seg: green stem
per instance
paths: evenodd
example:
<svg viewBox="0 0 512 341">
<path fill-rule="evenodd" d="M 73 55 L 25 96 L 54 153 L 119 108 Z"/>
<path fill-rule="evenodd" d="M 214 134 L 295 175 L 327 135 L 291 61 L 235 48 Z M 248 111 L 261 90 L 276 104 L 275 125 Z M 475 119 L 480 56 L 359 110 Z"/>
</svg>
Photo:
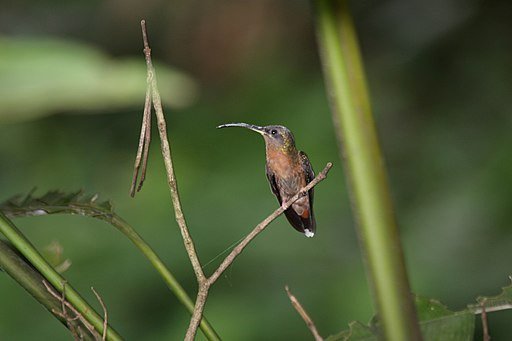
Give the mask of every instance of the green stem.
<svg viewBox="0 0 512 341">
<path fill-rule="evenodd" d="M 384 335 L 387 340 L 420 340 L 421 336 L 416 313 L 410 290 L 402 251 L 386 174 L 374 123 L 357 40 L 352 20 L 345 1 L 327 0 L 315 0 L 317 21 L 317 33 L 327 86 L 339 141 L 343 142 L 342 147 L 352 201 L 358 223 L 358 231 L 362 244 L 375 303 L 382 326 Z"/>
<path fill-rule="evenodd" d="M 90 199 L 96 196 L 87 196 L 80 192 L 68 194 L 57 192 L 50 192 L 42 197 L 36 198 L 29 196 L 21 201 L 11 200 L 5 203 L 0 204 L 0 208 L 10 217 L 16 217 L 31 216 L 41 212 L 48 214 L 74 214 L 86 216 L 102 220 L 108 223 L 116 228 L 128 238 L 139 249 L 161 276 L 170 289 L 191 314 L 193 313 L 194 304 L 183 288 L 155 252 L 143 239 L 134 228 L 114 212 L 109 202 L 100 202 Z M 206 337 L 210 340 L 221 340 L 207 320 L 203 316 L 200 327 Z"/>
<path fill-rule="evenodd" d="M 186 292 L 176 279 L 163 263 L 159 257 L 134 229 L 130 225 L 117 215 L 114 215 L 110 222 L 126 236 L 130 239 L 133 243 L 145 256 L 161 276 L 170 289 L 191 314 L 193 314 L 194 308 L 194 304 Z M 220 340 L 220 338 L 204 316 L 203 317 L 199 326 L 208 340 Z"/>
<path fill-rule="evenodd" d="M 67 321 L 60 315 L 56 312 L 62 312 L 62 306 L 60 301 L 48 292 L 43 283 L 44 279 L 41 274 L 24 261 L 24 259 L 4 241 L 0 239 L 0 267 L 16 281 L 51 313 L 71 330 L 73 328 L 76 333 L 79 327 L 82 333 L 87 332 L 87 328 L 77 319 L 71 319 Z M 81 335 L 87 340 L 94 340 L 93 336 L 87 333 Z"/>
<path fill-rule="evenodd" d="M 66 298 L 80 313 L 88 321 L 93 325 L 95 329 L 101 333 L 103 330 L 103 319 L 95 311 L 78 293 L 64 278 L 51 267 L 30 242 L 4 214 L 0 211 L 0 230 L 18 251 L 40 272 L 42 276 L 60 292 L 64 290 L 65 283 Z M 122 340 L 121 336 L 109 326 L 107 332 L 107 339 L 112 341 Z"/>
</svg>

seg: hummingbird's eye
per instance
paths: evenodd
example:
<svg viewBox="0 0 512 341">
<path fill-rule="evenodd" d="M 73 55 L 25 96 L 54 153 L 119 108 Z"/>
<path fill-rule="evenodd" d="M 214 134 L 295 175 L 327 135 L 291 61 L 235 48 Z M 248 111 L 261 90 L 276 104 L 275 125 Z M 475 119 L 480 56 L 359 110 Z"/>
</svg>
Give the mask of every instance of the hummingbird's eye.
<svg viewBox="0 0 512 341">
<path fill-rule="evenodd" d="M 277 134 L 277 130 L 273 129 L 272 131 L 271 129 L 271 133 L 272 135 L 276 135 Z"/>
</svg>

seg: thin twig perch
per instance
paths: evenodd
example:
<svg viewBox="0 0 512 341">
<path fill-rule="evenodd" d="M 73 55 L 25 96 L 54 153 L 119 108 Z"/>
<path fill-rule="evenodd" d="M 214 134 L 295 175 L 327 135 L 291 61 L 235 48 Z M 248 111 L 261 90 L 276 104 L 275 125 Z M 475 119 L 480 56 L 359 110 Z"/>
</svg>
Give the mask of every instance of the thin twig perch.
<svg viewBox="0 0 512 341">
<path fill-rule="evenodd" d="M 333 164 L 329 162 L 319 174 L 306 186 L 299 191 L 296 195 L 286 202 L 285 202 L 277 209 L 260 223 L 233 249 L 215 271 L 208 279 L 209 285 L 213 284 L 248 244 L 251 241 L 261 232 L 274 220 L 285 211 L 296 201 L 303 196 L 312 188 L 325 179 Z"/>
<path fill-rule="evenodd" d="M 260 223 L 229 253 L 212 275 L 203 282 L 199 282 L 199 289 L 194 310 L 185 339 L 186 340 L 193 340 L 200 320 L 202 315 L 210 287 L 211 287 L 228 267 L 232 264 L 235 259 L 256 236 L 264 230 L 267 226 L 287 209 L 296 201 L 301 197 L 307 194 L 308 191 L 326 178 L 327 174 L 332 166 L 332 163 L 329 162 L 325 167 L 308 185 L 303 188 L 293 197 L 282 205 Z"/>
<path fill-rule="evenodd" d="M 143 169 L 138 189 L 142 186 L 147 158 L 147 149 L 149 145 L 150 108 L 148 108 L 148 98 L 151 97 L 157 120 L 162 152 L 172 201 L 176 220 L 180 229 L 186 250 L 196 276 L 198 284 L 198 291 L 195 305 L 186 335 L 184 340 L 193 341 L 200 323 L 210 288 L 248 244 L 272 222 L 296 201 L 322 180 L 324 180 L 332 165 L 328 163 L 315 179 L 302 189 L 292 198 L 283 204 L 253 229 L 227 256 L 210 277 L 206 277 L 204 273 L 195 249 L 194 243 L 188 229 L 181 205 L 171 154 L 170 144 L 167 135 L 166 124 L 151 57 L 151 51 L 148 40 L 145 21 L 141 20 L 144 49 L 144 53 L 147 67 L 147 80 L 148 86 L 141 134 L 134 171 L 131 192 L 134 193 L 141 160 Z"/>
<path fill-rule="evenodd" d="M 306 325 L 311 332 L 314 337 L 315 341 L 322 341 L 324 340 L 319 333 L 313 321 L 303 307 L 298 300 L 290 291 L 288 286 L 285 286 L 285 289 L 290 300 L 293 306 L 302 318 L 306 324 Z"/>
</svg>

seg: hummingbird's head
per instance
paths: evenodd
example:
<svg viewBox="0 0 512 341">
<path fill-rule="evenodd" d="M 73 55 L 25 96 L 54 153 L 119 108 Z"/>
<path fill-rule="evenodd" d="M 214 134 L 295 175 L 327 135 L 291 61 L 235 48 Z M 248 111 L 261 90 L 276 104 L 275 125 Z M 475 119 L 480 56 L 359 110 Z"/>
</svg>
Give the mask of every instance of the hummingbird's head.
<svg viewBox="0 0 512 341">
<path fill-rule="evenodd" d="M 241 127 L 252 130 L 262 135 L 265 141 L 267 149 L 271 149 L 278 150 L 284 152 L 295 150 L 295 144 L 293 135 L 291 131 L 287 128 L 283 126 L 277 125 L 271 125 L 262 127 L 254 125 L 243 123 L 231 123 L 218 126 L 217 128 L 234 127 Z"/>
</svg>

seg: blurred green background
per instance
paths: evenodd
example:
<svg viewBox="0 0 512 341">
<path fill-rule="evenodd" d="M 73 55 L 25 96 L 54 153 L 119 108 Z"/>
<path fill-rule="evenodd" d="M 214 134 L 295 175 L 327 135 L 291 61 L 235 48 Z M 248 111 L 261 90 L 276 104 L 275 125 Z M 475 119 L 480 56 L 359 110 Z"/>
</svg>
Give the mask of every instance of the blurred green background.
<svg viewBox="0 0 512 341">
<path fill-rule="evenodd" d="M 157 139 L 152 144 L 147 182 L 134 200 L 128 196 L 144 101 L 145 74 L 139 20 L 146 18 L 166 113 L 183 207 L 202 262 L 208 262 L 245 234 L 277 207 L 264 176 L 264 147 L 260 136 L 240 129 L 217 131 L 214 126 L 227 122 L 286 125 L 294 132 L 298 147 L 306 151 L 316 171 L 330 161 L 335 164 L 328 179 L 316 188 L 317 237 L 309 240 L 293 230 L 282 216 L 255 240 L 212 289 L 205 313 L 220 335 L 227 340 L 304 340 L 312 338 L 283 291 L 287 283 L 326 336 L 345 328 L 349 320 L 369 321 L 373 310 L 324 88 L 316 47 L 310 4 L 306 1 L 54 1 L 25 1 L 0 3 L 0 201 L 37 186 L 39 195 L 51 189 L 93 191 L 114 202 L 117 211 L 153 246 L 193 297 L 197 286 L 172 211 Z M 503 1 L 448 0 L 440 1 L 375 0 L 352 3 L 370 84 L 373 105 L 390 178 L 413 292 L 440 300 L 456 311 L 479 295 L 496 295 L 510 273 L 512 198 L 512 122 L 510 113 L 512 84 L 512 3 Z M 100 309 L 89 287 L 93 285 L 107 303 L 111 324 L 129 340 L 182 339 L 190 317 L 160 279 L 156 272 L 124 236 L 103 222 L 76 216 L 47 216 L 14 220 L 41 251 L 57 240 L 73 264 L 64 275 L 93 305 Z M 68 340 L 72 335 L 7 275 L 0 274 L 0 340 Z M 509 311 L 489 315 L 491 337 L 504 340 L 511 333 Z M 212 272 L 219 259 L 205 268 Z"/>
</svg>

